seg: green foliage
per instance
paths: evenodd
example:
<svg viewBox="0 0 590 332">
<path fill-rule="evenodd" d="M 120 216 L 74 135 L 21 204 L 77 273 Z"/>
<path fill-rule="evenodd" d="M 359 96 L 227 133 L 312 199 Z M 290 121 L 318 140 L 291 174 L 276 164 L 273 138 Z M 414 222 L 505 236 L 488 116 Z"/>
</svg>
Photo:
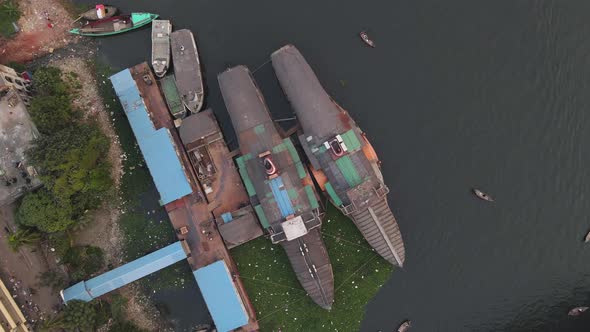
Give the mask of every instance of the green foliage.
<svg viewBox="0 0 590 332">
<path fill-rule="evenodd" d="M 63 321 L 61 327 L 70 330 L 78 328 L 82 331 L 92 331 L 97 324 L 98 316 L 97 306 L 93 303 L 76 300 L 69 301 L 62 314 L 63 316 Z"/>
<path fill-rule="evenodd" d="M 128 302 L 126 298 L 119 294 L 116 293 L 112 295 L 111 300 L 111 315 L 114 320 L 119 321 L 123 321 L 125 318 L 125 312 Z"/>
<path fill-rule="evenodd" d="M 14 0 L 0 0 L 0 35 L 3 37 L 7 37 L 11 36 L 14 32 L 14 28 L 11 22 L 17 22 L 21 15 L 21 12 L 18 6 L 18 2 Z"/>
<path fill-rule="evenodd" d="M 72 218 L 73 213 L 71 204 L 57 201 L 51 193 L 44 189 L 41 189 L 35 192 L 27 194 L 23 199 L 21 204 L 18 209 L 16 217 L 17 222 L 22 226 L 35 227 L 41 231 L 47 233 L 59 232 L 67 229 L 72 226 L 75 222 Z"/>
<path fill-rule="evenodd" d="M 59 232 L 57 233 L 53 233 L 49 234 L 47 238 L 50 248 L 52 248 L 58 257 L 63 260 L 65 255 L 72 245 L 72 241 L 68 233 L 64 232 Z"/>
<path fill-rule="evenodd" d="M 86 279 L 103 268 L 104 264 L 104 254 L 101 248 L 90 246 L 74 246 L 67 251 L 64 257 L 64 262 L 72 272 L 71 277 L 76 281 Z"/>
<path fill-rule="evenodd" d="M 391 274 L 393 267 L 373 251 L 368 245 L 352 222 L 340 213 L 337 209 L 330 205 L 322 229 L 325 244 L 331 260 L 334 275 L 335 289 L 335 300 L 331 311 L 322 310 L 311 300 L 298 282 L 286 255 L 280 246 L 273 246 L 268 239 L 260 238 L 231 250 L 238 267 L 242 279 L 257 313 L 261 331 L 358 331 L 365 311 L 365 306 Z"/>
<path fill-rule="evenodd" d="M 50 135 L 60 130 L 68 127 L 74 119 L 74 113 L 71 108 L 71 100 L 69 96 L 65 95 L 41 95 L 33 98 L 29 107 L 28 110 L 39 132 L 46 135 Z"/>
<path fill-rule="evenodd" d="M 8 243 L 12 250 L 16 251 L 23 245 L 33 245 L 37 243 L 41 240 L 41 234 L 37 232 L 32 229 L 19 228 L 16 232 L 10 235 L 8 239 Z"/>
<path fill-rule="evenodd" d="M 56 270 L 48 270 L 39 274 L 38 277 L 40 285 L 52 288 L 52 290 L 57 291 L 61 290 L 67 285 L 66 280 L 64 276 L 60 271 Z"/>
<path fill-rule="evenodd" d="M 36 141 L 34 146 L 27 152 L 31 161 L 39 170 L 42 180 L 47 188 L 60 203 L 71 203 L 73 209 L 76 213 L 75 217 L 79 218 L 85 210 L 95 208 L 99 206 L 104 196 L 113 184 L 110 175 L 110 165 L 106 159 L 109 147 L 108 139 L 101 133 L 95 124 L 70 124 L 68 127 L 52 135 Z"/>
<path fill-rule="evenodd" d="M 18 62 L 12 61 L 11 61 L 6 65 L 12 68 L 17 72 L 23 72 L 26 70 L 26 66 L 23 64 Z"/>
<path fill-rule="evenodd" d="M 42 135 L 27 152 L 28 158 L 38 171 L 45 188 L 35 193 L 26 195 L 16 215 L 22 225 L 34 227 L 46 233 L 60 232 L 71 228 L 81 221 L 88 210 L 98 207 L 103 201 L 112 187 L 108 158 L 109 140 L 99 129 L 95 122 L 81 122 L 77 112 L 72 111 L 71 96 L 80 87 L 77 75 L 70 73 L 62 74 L 60 69 L 52 67 L 42 67 L 33 74 L 35 94 L 29 110 L 33 119 Z"/>
<path fill-rule="evenodd" d="M 33 75 L 34 87 L 35 94 L 41 96 L 58 95 L 60 96 L 68 94 L 68 87 L 66 83 L 62 78 L 62 72 L 59 68 L 53 67 L 41 67 L 35 71 Z"/>
<path fill-rule="evenodd" d="M 143 332 L 145 331 L 129 321 L 117 321 L 109 328 L 109 332 Z"/>
</svg>

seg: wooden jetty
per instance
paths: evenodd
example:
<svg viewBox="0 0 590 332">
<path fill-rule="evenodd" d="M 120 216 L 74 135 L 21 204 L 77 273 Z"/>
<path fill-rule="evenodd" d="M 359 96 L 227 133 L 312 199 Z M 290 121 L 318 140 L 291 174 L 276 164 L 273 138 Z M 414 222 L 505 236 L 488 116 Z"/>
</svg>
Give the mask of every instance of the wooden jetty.
<svg viewBox="0 0 590 332">
<path fill-rule="evenodd" d="M 187 243 L 191 251 L 188 261 L 193 271 L 223 259 L 232 276 L 234 285 L 248 315 L 248 324 L 241 327 L 236 331 L 257 331 L 259 327 L 256 318 L 256 313 L 241 280 L 236 266 L 226 246 L 217 226 L 216 217 L 224 209 L 214 209 L 219 206 L 214 202 L 225 202 L 225 208 L 230 210 L 245 203 L 236 198 L 235 193 L 240 191 L 240 187 L 235 185 L 235 181 L 223 182 L 223 176 L 207 185 L 213 190 L 206 195 L 199 181 L 199 174 L 186 151 L 179 134 L 175 128 L 173 119 L 170 114 L 159 90 L 154 77 L 147 63 L 143 63 L 130 68 L 131 73 L 143 98 L 150 117 L 156 129 L 163 128 L 169 129 L 185 171 L 190 175 L 190 182 L 193 192 L 164 206 L 174 227 L 177 231 L 177 237 Z M 215 162 L 220 160 L 225 153 L 229 153 L 221 139 L 211 142 L 207 140 L 215 166 L 226 174 L 230 174 L 230 169 Z M 215 198 L 212 205 L 208 199 Z"/>
<path fill-rule="evenodd" d="M 201 71 L 199 56 L 197 47 L 192 31 L 184 29 L 173 32 L 170 36 L 172 51 L 172 56 L 177 86 L 184 104 L 191 113 L 199 112 L 202 108 L 204 96 L 204 88 Z"/>
</svg>

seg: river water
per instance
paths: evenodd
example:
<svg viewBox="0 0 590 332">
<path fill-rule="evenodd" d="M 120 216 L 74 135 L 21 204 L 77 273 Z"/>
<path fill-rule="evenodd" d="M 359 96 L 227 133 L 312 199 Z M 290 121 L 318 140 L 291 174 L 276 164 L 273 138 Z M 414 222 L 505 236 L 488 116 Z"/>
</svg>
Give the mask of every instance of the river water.
<svg viewBox="0 0 590 332">
<path fill-rule="evenodd" d="M 110 0 L 125 12 L 146 10 L 172 20 L 175 29 L 190 28 L 197 37 L 208 88 L 207 105 L 214 109 L 228 138 L 234 137 L 215 77 L 230 65 L 245 64 L 253 70 L 262 65 L 255 75 L 273 113 L 279 118 L 291 114 L 269 64 L 263 66 L 272 51 L 287 43 L 294 43 L 305 55 L 329 93 L 346 108 L 368 134 L 382 160 L 385 179 L 391 190 L 390 201 L 403 233 L 407 250 L 405 270 L 396 272 L 368 306 L 362 331 L 393 331 L 403 319 L 412 319 L 415 331 L 590 331 L 590 315 L 574 318 L 566 316 L 570 307 L 590 304 L 590 250 L 581 241 L 590 227 L 590 153 L 583 147 L 590 139 L 590 2 L 584 1 L 331 1 L 228 1 L 224 0 L 138 1 Z M 119 69 L 150 59 L 149 27 L 139 31 L 100 40 L 103 59 Z M 472 186 L 484 189 L 497 199 L 495 204 L 486 204 L 469 193 Z M 356 34 L 365 28 L 378 45 L 374 50 L 364 46 Z"/>
</svg>

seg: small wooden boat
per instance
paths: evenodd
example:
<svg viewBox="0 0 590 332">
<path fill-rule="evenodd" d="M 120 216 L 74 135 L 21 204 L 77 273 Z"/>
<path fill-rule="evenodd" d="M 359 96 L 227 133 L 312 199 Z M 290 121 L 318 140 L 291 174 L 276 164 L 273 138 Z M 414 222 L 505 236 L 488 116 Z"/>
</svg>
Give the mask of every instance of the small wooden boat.
<svg viewBox="0 0 590 332">
<path fill-rule="evenodd" d="M 375 47 L 375 43 L 369 38 L 367 33 L 365 31 L 361 31 L 359 34 L 360 38 L 369 46 L 374 48 Z"/>
<path fill-rule="evenodd" d="M 118 11 L 117 7 L 112 6 L 100 5 L 96 5 L 96 7 L 80 14 L 80 17 L 87 20 L 92 21 L 108 18 L 114 16 Z"/>
<path fill-rule="evenodd" d="M 157 18 L 158 14 L 144 13 L 132 13 L 131 15 L 115 16 L 100 20 L 89 22 L 80 28 L 71 29 L 69 33 L 87 36 L 106 36 L 118 34 L 133 30 L 149 24 L 153 20 Z"/>
<path fill-rule="evenodd" d="M 588 232 L 585 237 L 584 243 L 585 242 L 590 242 L 590 232 Z"/>
<path fill-rule="evenodd" d="M 202 78 L 198 51 L 194 37 L 191 31 L 187 29 L 172 32 L 170 36 L 173 63 L 177 87 L 183 102 L 187 109 L 192 113 L 196 113 L 200 111 L 203 105 L 204 93 L 204 87 Z"/>
<path fill-rule="evenodd" d="M 408 330 L 411 326 L 411 322 L 410 320 L 406 320 L 400 325 L 397 331 L 400 332 L 404 332 Z"/>
<path fill-rule="evenodd" d="M 473 188 L 473 191 L 476 196 L 481 199 L 490 202 L 494 202 L 494 200 L 492 197 L 480 190 L 475 188 Z"/>
<path fill-rule="evenodd" d="M 569 316 L 577 316 L 583 313 L 589 309 L 589 307 L 581 306 L 582 307 L 577 307 L 570 310 L 568 313 Z"/>
<path fill-rule="evenodd" d="M 172 31 L 172 26 L 169 20 L 152 20 L 152 66 L 157 77 L 161 78 L 165 75 L 170 63 L 170 34 Z"/>
</svg>

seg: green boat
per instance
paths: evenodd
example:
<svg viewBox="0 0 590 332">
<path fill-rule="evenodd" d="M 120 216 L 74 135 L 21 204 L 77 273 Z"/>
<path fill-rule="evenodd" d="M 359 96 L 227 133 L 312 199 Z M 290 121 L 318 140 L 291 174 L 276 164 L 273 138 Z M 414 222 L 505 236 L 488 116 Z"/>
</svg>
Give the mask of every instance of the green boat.
<svg viewBox="0 0 590 332">
<path fill-rule="evenodd" d="M 96 21 L 89 22 L 82 27 L 70 30 L 70 33 L 86 36 L 108 36 L 122 33 L 139 28 L 148 24 L 159 16 L 157 14 L 145 13 L 132 13 L 129 15 L 115 16 Z"/>
<path fill-rule="evenodd" d="M 186 110 L 178 92 L 176 84 L 176 80 L 174 74 L 169 74 L 162 78 L 159 82 L 167 104 L 170 111 L 174 118 L 179 119 L 184 118 L 186 114 Z"/>
</svg>

